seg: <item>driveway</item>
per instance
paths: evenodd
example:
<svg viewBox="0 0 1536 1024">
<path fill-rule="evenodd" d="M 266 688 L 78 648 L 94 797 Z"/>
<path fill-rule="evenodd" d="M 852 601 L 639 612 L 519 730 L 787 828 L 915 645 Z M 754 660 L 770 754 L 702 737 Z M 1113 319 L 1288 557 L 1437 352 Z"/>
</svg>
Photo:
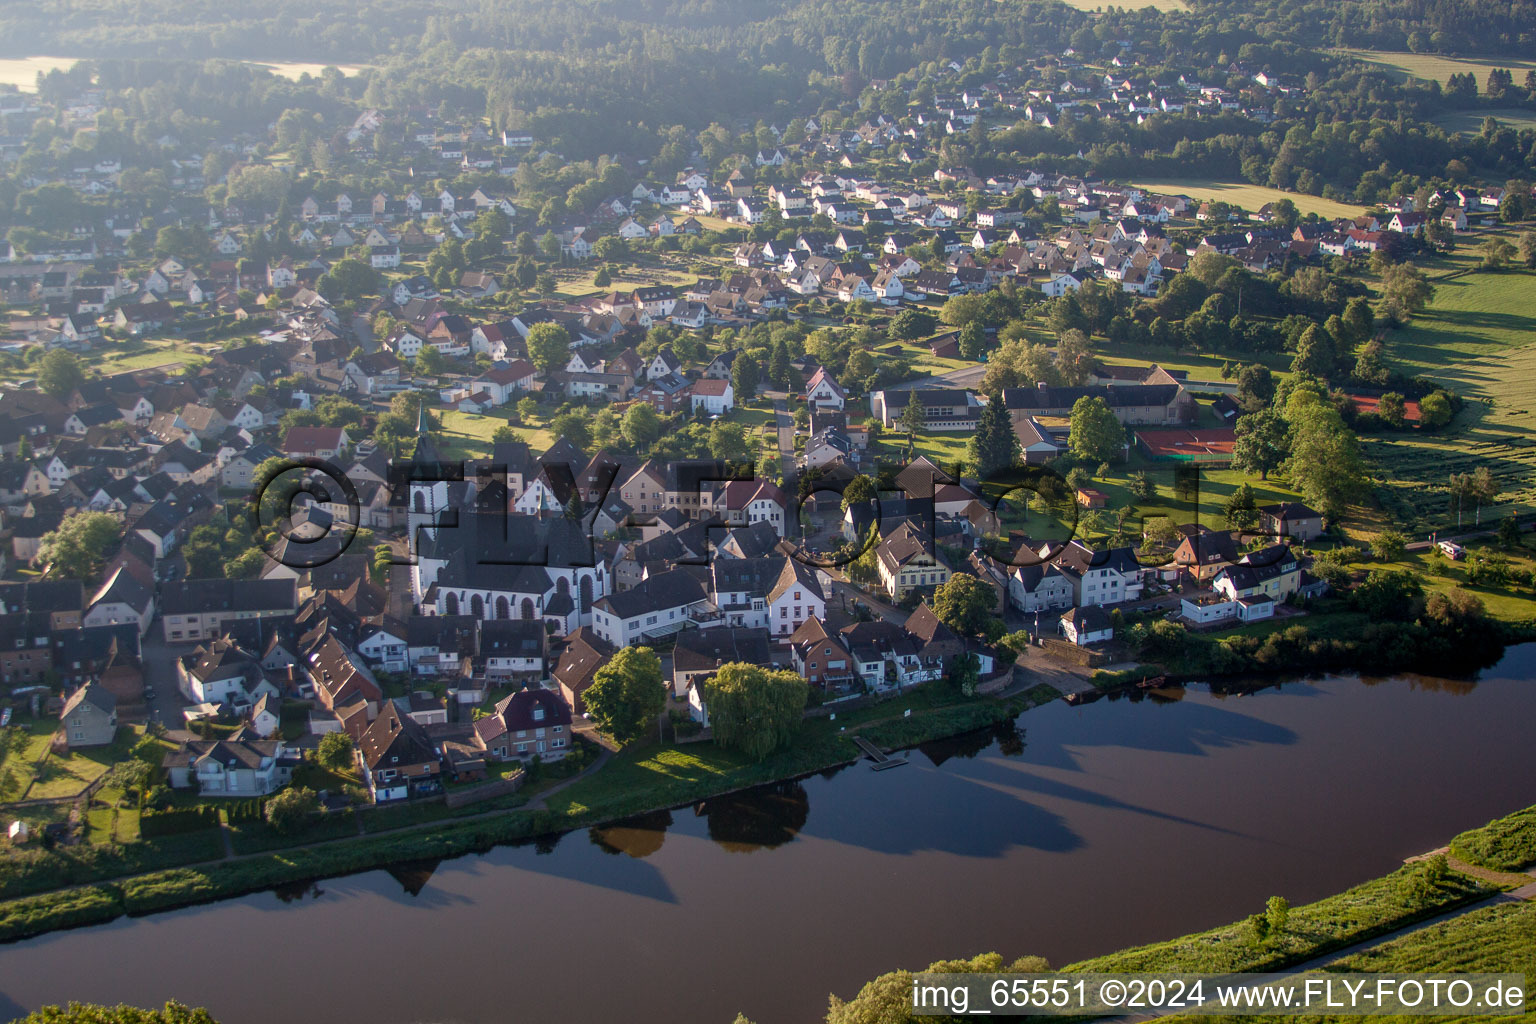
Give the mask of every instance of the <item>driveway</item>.
<svg viewBox="0 0 1536 1024">
<path fill-rule="evenodd" d="M 181 714 L 186 702 L 178 690 L 175 668 L 177 659 L 195 648 L 195 644 L 168 645 L 164 642 L 160 622 L 157 618 L 148 635 L 141 642 L 141 658 L 146 689 L 154 689 L 155 697 L 148 701 L 150 722 L 161 724 L 170 729 L 182 729 L 186 726 Z"/>
</svg>

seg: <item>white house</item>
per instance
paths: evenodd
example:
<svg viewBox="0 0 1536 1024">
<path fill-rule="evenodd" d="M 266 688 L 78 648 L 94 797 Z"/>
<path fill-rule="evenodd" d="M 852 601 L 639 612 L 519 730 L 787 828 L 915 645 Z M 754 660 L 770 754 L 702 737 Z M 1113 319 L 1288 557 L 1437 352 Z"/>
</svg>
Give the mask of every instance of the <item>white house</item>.
<svg viewBox="0 0 1536 1024">
<path fill-rule="evenodd" d="M 1069 610 L 1062 615 L 1059 621 L 1061 634 L 1078 647 L 1107 641 L 1113 637 L 1113 627 L 1108 615 L 1099 607 L 1089 606 Z"/>
<path fill-rule="evenodd" d="M 692 386 L 690 398 L 692 412 L 696 413 L 701 409 L 713 416 L 723 415 L 730 412 L 734 407 L 734 391 L 731 382 L 722 380 L 698 380 Z"/>
</svg>

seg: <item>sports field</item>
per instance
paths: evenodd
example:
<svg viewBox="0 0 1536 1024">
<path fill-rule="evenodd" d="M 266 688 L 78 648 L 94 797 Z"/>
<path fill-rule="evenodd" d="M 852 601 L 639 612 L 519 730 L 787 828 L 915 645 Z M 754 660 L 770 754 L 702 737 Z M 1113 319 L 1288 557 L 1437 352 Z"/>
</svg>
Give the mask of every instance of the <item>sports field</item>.
<svg viewBox="0 0 1536 1024">
<path fill-rule="evenodd" d="M 1222 201 L 1239 206 L 1248 211 L 1256 211 L 1265 204 L 1284 198 L 1290 199 L 1303 214 L 1314 212 L 1321 216 L 1331 218 L 1356 216 L 1363 212 L 1363 207 L 1299 193 L 1289 192 L 1245 183 L 1213 181 L 1209 179 L 1150 178 L 1140 179 L 1132 184 L 1145 190 L 1166 194 L 1182 194 L 1196 199 Z"/>
</svg>

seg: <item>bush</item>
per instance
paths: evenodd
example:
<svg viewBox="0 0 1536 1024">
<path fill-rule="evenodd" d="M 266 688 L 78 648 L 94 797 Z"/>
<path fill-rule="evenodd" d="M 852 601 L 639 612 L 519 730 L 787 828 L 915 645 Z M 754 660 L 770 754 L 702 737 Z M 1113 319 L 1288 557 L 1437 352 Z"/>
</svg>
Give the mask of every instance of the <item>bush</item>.
<svg viewBox="0 0 1536 1024">
<path fill-rule="evenodd" d="M 142 815 L 140 821 L 140 835 L 147 839 L 181 834 L 220 827 L 219 811 L 211 805 L 180 810 L 147 812 Z"/>
<path fill-rule="evenodd" d="M 301 831 L 309 825 L 320 811 L 319 799 L 314 791 L 306 787 L 290 787 L 271 799 L 267 804 L 266 813 L 268 823 L 277 833 L 290 835 Z"/>
</svg>

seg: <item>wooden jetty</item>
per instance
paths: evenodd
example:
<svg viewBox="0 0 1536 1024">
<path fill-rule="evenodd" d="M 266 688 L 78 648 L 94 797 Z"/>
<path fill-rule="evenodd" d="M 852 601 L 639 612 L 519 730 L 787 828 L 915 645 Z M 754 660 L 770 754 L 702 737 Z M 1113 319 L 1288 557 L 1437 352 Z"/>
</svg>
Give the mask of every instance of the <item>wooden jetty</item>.
<svg viewBox="0 0 1536 1024">
<path fill-rule="evenodd" d="M 893 759 L 869 741 L 860 736 L 854 736 L 850 739 L 857 746 L 869 757 L 874 761 L 872 768 L 877 771 L 902 765 L 908 762 L 904 759 Z"/>
</svg>

